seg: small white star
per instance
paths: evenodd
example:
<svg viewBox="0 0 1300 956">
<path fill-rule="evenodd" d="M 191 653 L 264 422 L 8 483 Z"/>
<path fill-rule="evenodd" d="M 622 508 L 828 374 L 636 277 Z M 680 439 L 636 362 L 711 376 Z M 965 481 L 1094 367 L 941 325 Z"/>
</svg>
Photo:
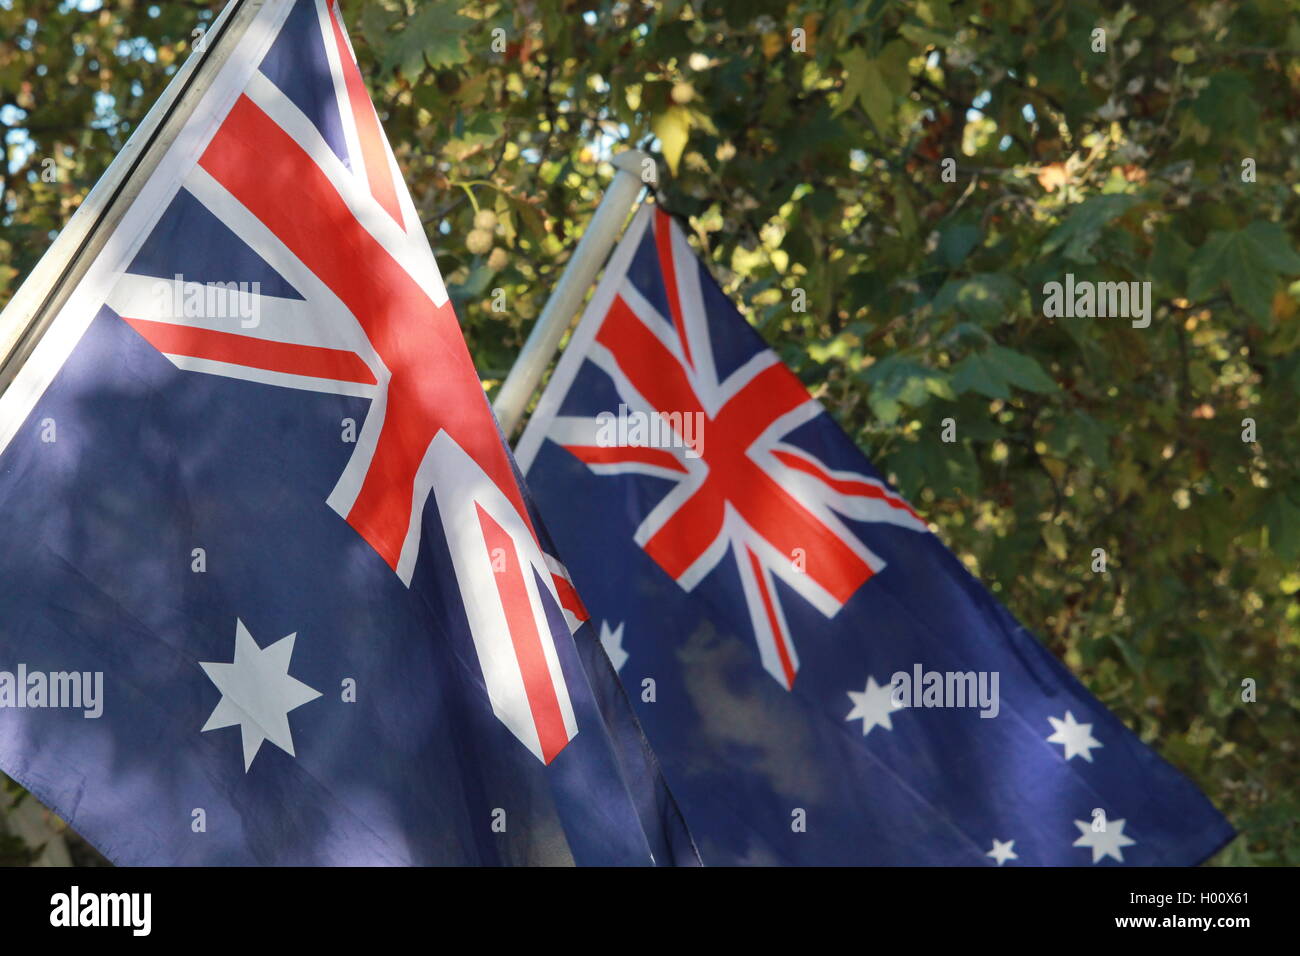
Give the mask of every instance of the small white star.
<svg viewBox="0 0 1300 956">
<path fill-rule="evenodd" d="M 1122 847 L 1133 845 L 1137 842 L 1123 834 L 1124 819 L 1105 821 L 1105 829 L 1099 832 L 1094 830 L 1091 823 L 1076 820 L 1074 822 L 1082 834 L 1072 845 L 1076 847 L 1090 847 L 1092 851 L 1092 863 L 1096 863 L 1106 856 L 1110 856 L 1119 862 L 1123 863 Z"/>
<path fill-rule="evenodd" d="M 201 732 L 240 725 L 246 773 L 263 742 L 267 739 L 291 755 L 295 754 L 286 713 L 320 696 L 319 692 L 287 674 L 296 634 L 291 634 L 263 649 L 259 647 L 238 618 L 233 663 L 200 662 L 200 666 L 221 692 L 222 696 Z"/>
<path fill-rule="evenodd" d="M 620 671 L 630 655 L 622 647 L 622 639 L 624 627 L 622 621 L 612 632 L 607 621 L 602 620 L 599 639 L 605 651 L 616 671 Z"/>
<path fill-rule="evenodd" d="M 1056 732 L 1045 739 L 1049 742 L 1062 744 L 1064 748 L 1064 756 L 1067 761 L 1076 756 L 1082 756 L 1087 762 L 1092 762 L 1090 750 L 1104 746 L 1091 736 L 1092 723 L 1080 724 L 1075 721 L 1071 712 L 1067 710 L 1063 720 L 1051 717 L 1047 717 Z"/>
<path fill-rule="evenodd" d="M 892 731 L 891 713 L 902 708 L 894 703 L 892 685 L 879 686 L 873 677 L 869 676 L 865 691 L 861 692 L 851 691 L 847 692 L 853 703 L 853 707 L 845 720 L 862 719 L 864 737 L 876 726 L 882 726 Z"/>
<path fill-rule="evenodd" d="M 1018 855 L 1013 850 L 1015 840 L 1001 841 L 994 838 L 992 849 L 985 855 L 996 860 L 998 865 L 1001 866 L 1009 860 L 1018 859 Z"/>
</svg>

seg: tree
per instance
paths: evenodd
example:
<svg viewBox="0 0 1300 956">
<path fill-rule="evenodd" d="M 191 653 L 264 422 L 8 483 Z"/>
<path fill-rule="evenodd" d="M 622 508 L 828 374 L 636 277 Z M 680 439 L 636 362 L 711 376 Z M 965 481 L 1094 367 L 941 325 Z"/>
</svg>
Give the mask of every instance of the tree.
<svg viewBox="0 0 1300 956">
<path fill-rule="evenodd" d="M 758 329 L 933 524 L 959 557 L 1129 725 L 1197 780 L 1245 835 L 1219 858 L 1231 863 L 1300 863 L 1297 712 L 1300 708 L 1300 422 L 1300 258 L 1296 249 L 1300 73 L 1300 2 L 1280 0 L 1212 4 L 913 0 L 671 0 L 667 2 L 345 0 L 343 10 L 373 95 L 431 237 L 486 387 L 498 386 L 613 173 L 607 158 L 620 144 L 652 148 L 662 160 L 659 198 L 685 222 L 712 269 Z M 0 0 L 0 129 L 6 140 L 0 302 L 30 268 L 159 92 L 217 3 L 99 5 Z M 1048 283 L 1150 282 L 1149 326 L 1121 318 L 1050 316 Z M 1243 702 L 1244 680 L 1255 681 L 1257 701 Z"/>
</svg>

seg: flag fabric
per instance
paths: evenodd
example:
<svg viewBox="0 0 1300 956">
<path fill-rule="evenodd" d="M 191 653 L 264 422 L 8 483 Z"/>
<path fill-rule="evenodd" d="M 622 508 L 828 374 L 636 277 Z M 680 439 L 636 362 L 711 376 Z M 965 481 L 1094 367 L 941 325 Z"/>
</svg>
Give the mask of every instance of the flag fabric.
<svg viewBox="0 0 1300 956">
<path fill-rule="evenodd" d="M 628 704 L 529 502 L 473 367 L 427 239 L 359 73 L 336 3 L 293 0 L 259 10 L 0 402 L 0 766 L 119 864 L 642 864 L 699 861 Z"/>
<path fill-rule="evenodd" d="M 532 492 L 627 688 L 706 864 L 1174 865 L 1199 863 L 1230 839 L 1233 831 L 1195 786 L 1132 734 L 970 575 L 739 314 L 692 251 L 681 228 L 661 209 L 647 204 L 630 223 L 515 452 Z"/>
</svg>

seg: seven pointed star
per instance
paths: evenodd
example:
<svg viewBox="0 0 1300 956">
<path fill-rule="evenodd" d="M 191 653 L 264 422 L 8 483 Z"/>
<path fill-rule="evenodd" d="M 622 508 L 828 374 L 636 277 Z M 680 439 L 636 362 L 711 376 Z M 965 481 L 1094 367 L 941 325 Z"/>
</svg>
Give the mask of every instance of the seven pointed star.
<svg viewBox="0 0 1300 956">
<path fill-rule="evenodd" d="M 889 684 L 881 686 L 876 683 L 873 677 L 869 676 L 865 692 L 847 691 L 853 703 L 853 707 L 845 720 L 862 719 L 864 737 L 876 726 L 882 726 L 892 731 L 891 713 L 901 708 L 893 702 L 893 687 Z"/>
<path fill-rule="evenodd" d="M 1123 830 L 1125 823 L 1124 819 L 1106 821 L 1104 831 L 1095 831 L 1089 822 L 1074 820 L 1082 835 L 1072 844 L 1076 847 L 1090 847 L 1092 851 L 1092 863 L 1097 864 L 1103 857 L 1110 856 L 1123 864 L 1122 847 L 1133 845 L 1137 842 L 1124 834 Z"/>
<path fill-rule="evenodd" d="M 996 860 L 999 867 L 1009 860 L 1018 859 L 1018 855 L 1014 852 L 1013 848 L 1015 840 L 1009 840 L 1004 842 L 993 838 L 993 848 L 984 855 Z"/>
<path fill-rule="evenodd" d="M 1063 720 L 1051 717 L 1047 717 L 1056 732 L 1045 739 L 1049 742 L 1062 744 L 1064 748 L 1064 756 L 1067 761 L 1076 756 L 1082 756 L 1087 762 L 1092 762 L 1091 749 L 1104 746 L 1091 736 L 1092 723 L 1082 724 L 1076 722 L 1071 712 L 1067 710 Z"/>
<path fill-rule="evenodd" d="M 241 730 L 246 773 L 263 742 L 267 739 L 291 755 L 295 755 L 291 733 L 287 717 L 288 712 L 320 696 L 319 692 L 287 674 L 296 632 L 263 649 L 259 647 L 238 618 L 233 663 L 200 662 L 200 666 L 221 692 L 222 696 L 201 732 L 238 725 Z"/>
</svg>

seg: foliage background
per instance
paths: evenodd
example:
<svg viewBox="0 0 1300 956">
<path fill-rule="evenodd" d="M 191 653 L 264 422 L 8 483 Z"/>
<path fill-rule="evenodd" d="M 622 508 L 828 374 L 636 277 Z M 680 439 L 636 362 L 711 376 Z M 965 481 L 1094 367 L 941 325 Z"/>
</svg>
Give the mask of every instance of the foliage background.
<svg viewBox="0 0 1300 956">
<path fill-rule="evenodd" d="M 1119 716 L 1198 782 L 1243 833 L 1215 863 L 1300 865 L 1300 281 L 1300 1 L 1111 3 L 1092 0 L 667 0 L 661 3 L 596 0 L 342 0 L 356 51 L 455 298 L 472 354 L 490 391 L 501 381 L 613 172 L 606 159 L 625 144 L 661 155 L 662 195 L 746 315 L 971 568 Z M 0 299 L 1 306 L 113 157 L 221 4 L 212 2 L 0 0 Z M 1041 287 L 1069 273 L 1080 279 L 1152 282 L 1154 318 L 1146 330 L 1121 319 L 1044 319 Z M 23 860 L 31 849 L 0 838 L 0 855 Z M 1093 548 L 1107 550 L 1109 573 L 1091 572 Z M 1242 679 L 1257 681 L 1258 702 L 1240 701 Z M 942 443 L 939 423 L 952 417 L 959 441 Z M 1258 442 L 1242 442 L 1242 418 L 1257 421 Z M 507 290 L 507 312 L 490 310 L 493 288 Z M 942 179 L 943 158 L 956 159 L 955 182 Z M 807 312 L 792 309 L 796 287 L 807 292 Z M 1243 182 L 1244 159 L 1254 160 L 1255 182 Z"/>
</svg>

